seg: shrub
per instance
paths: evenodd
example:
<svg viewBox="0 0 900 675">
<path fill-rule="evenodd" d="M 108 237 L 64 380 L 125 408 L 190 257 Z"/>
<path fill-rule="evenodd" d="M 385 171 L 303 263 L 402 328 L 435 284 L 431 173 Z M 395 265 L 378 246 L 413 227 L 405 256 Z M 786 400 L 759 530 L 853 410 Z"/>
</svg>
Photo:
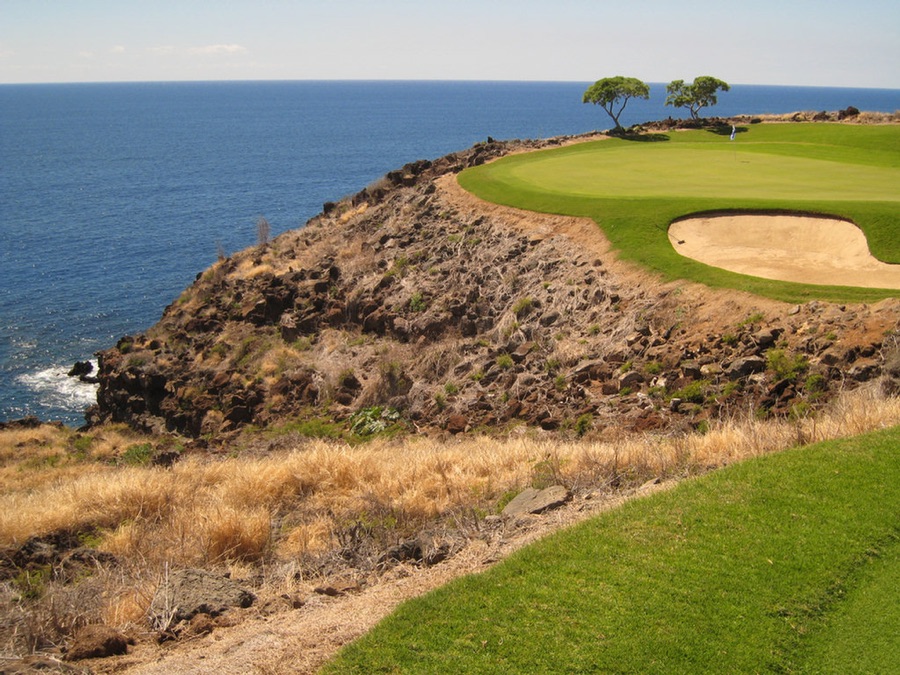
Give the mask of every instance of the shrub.
<svg viewBox="0 0 900 675">
<path fill-rule="evenodd" d="M 358 436 L 369 436 L 383 432 L 400 419 L 400 413 L 396 410 L 392 408 L 384 408 L 380 406 L 372 406 L 360 410 L 350 417 L 350 429 L 352 433 Z"/>
<path fill-rule="evenodd" d="M 415 312 L 419 312 L 424 311 L 426 307 L 426 303 L 423 297 L 422 293 L 417 291 L 411 297 L 409 301 L 409 307 L 411 311 Z"/>
<path fill-rule="evenodd" d="M 703 380 L 697 380 L 672 393 L 672 398 L 678 398 L 691 403 L 700 404 L 704 402 L 706 395 L 706 390 L 709 385 L 709 380 L 701 379 Z"/>
<path fill-rule="evenodd" d="M 800 354 L 792 356 L 787 355 L 783 349 L 770 349 L 766 354 L 768 368 L 773 371 L 777 379 L 782 380 L 795 380 L 801 374 L 807 370 L 809 366 L 809 361 L 804 355 Z"/>
<path fill-rule="evenodd" d="M 513 367 L 514 363 L 512 357 L 508 354 L 501 354 L 497 359 L 496 363 L 500 368 L 505 370 Z"/>
<path fill-rule="evenodd" d="M 513 306 L 513 311 L 518 318 L 525 314 L 530 310 L 533 305 L 533 301 L 531 297 L 523 297 L 516 302 Z"/>
<path fill-rule="evenodd" d="M 154 449 L 152 443 L 142 443 L 130 445 L 119 458 L 120 463 L 136 466 L 148 464 L 153 455 Z"/>
<path fill-rule="evenodd" d="M 585 413 L 578 417 L 575 423 L 574 429 L 579 437 L 583 436 L 590 430 L 593 425 L 593 416 L 589 413 Z"/>
</svg>

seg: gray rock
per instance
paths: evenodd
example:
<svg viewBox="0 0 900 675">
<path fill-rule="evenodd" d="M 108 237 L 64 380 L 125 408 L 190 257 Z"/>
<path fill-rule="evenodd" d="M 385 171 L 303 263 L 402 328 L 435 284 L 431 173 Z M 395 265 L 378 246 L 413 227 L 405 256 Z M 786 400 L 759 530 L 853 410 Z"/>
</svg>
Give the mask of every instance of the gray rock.
<svg viewBox="0 0 900 675">
<path fill-rule="evenodd" d="M 729 365 L 726 371 L 726 375 L 732 379 L 736 379 L 747 376 L 751 374 L 765 371 L 766 367 L 766 360 L 758 356 L 749 356 L 736 359 Z"/>
<path fill-rule="evenodd" d="M 156 627 L 165 630 L 175 623 L 189 620 L 194 616 L 201 613 L 216 616 L 233 607 L 247 608 L 256 600 L 253 594 L 228 578 L 199 569 L 185 569 L 170 573 L 157 590 L 151 605 L 150 612 L 151 621 Z"/>
<path fill-rule="evenodd" d="M 528 514 L 539 514 L 548 510 L 560 507 L 571 499 L 571 493 L 563 486 L 557 485 L 541 490 L 527 488 L 506 505 L 501 514 L 509 517 Z"/>
</svg>

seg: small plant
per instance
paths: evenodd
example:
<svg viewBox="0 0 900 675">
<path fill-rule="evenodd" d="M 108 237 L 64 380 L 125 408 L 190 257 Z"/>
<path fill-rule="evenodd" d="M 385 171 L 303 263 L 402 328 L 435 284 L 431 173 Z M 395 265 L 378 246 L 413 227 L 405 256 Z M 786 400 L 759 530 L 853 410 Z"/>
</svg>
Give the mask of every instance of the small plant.
<svg viewBox="0 0 900 675">
<path fill-rule="evenodd" d="M 142 443 L 140 444 L 134 444 L 128 447 L 119 459 L 120 463 L 133 466 L 139 466 L 148 464 L 153 456 L 154 449 L 152 443 Z"/>
<path fill-rule="evenodd" d="M 311 337 L 305 336 L 301 336 L 295 340 L 292 344 L 294 350 L 302 352 L 310 350 L 312 347 L 313 342 Z"/>
<path fill-rule="evenodd" d="M 757 312 L 752 314 L 738 324 L 738 327 L 742 327 L 762 322 L 765 318 L 763 313 Z"/>
<path fill-rule="evenodd" d="M 594 336 L 598 335 L 601 331 L 599 324 L 592 324 L 588 329 L 588 331 L 589 335 Z"/>
<path fill-rule="evenodd" d="M 21 600 L 36 600 L 42 597 L 45 591 L 46 585 L 50 577 L 50 570 L 49 566 L 43 566 L 33 570 L 23 570 L 13 578 L 12 585 L 17 590 Z"/>
<path fill-rule="evenodd" d="M 350 424 L 350 429 L 353 434 L 364 437 L 383 432 L 400 419 L 400 412 L 392 408 L 384 408 L 380 406 L 372 406 L 360 410 L 352 415 L 349 420 Z"/>
<path fill-rule="evenodd" d="M 532 469 L 531 482 L 531 487 L 538 489 L 543 489 L 562 483 L 562 462 L 557 456 L 548 455 L 546 458 L 535 463 Z"/>
<path fill-rule="evenodd" d="M 446 406 L 446 401 L 445 396 L 441 393 L 436 393 L 434 396 L 434 401 L 438 409 L 439 410 L 443 410 Z"/>
<path fill-rule="evenodd" d="M 516 302 L 513 306 L 513 311 L 516 316 L 520 317 L 527 313 L 531 309 L 533 305 L 533 301 L 531 297 L 523 297 Z"/>
<path fill-rule="evenodd" d="M 656 375 L 662 372 L 663 368 L 662 363 L 655 361 L 651 361 L 644 366 L 644 370 L 646 374 L 652 375 Z"/>
<path fill-rule="evenodd" d="M 736 335 L 732 334 L 724 334 L 721 339 L 723 344 L 730 346 L 734 346 L 738 343 L 738 339 Z"/>
<path fill-rule="evenodd" d="M 139 368 L 147 364 L 147 360 L 144 356 L 138 355 L 133 355 L 128 358 L 126 365 L 127 368 Z"/>
<path fill-rule="evenodd" d="M 567 387 L 567 382 L 565 376 L 561 374 L 555 377 L 554 384 L 555 388 L 559 391 L 565 391 Z"/>
<path fill-rule="evenodd" d="M 741 385 L 740 381 L 730 381 L 725 384 L 722 391 L 723 396 L 727 397 L 741 390 Z"/>
<path fill-rule="evenodd" d="M 78 434 L 72 439 L 72 448 L 74 453 L 80 458 L 85 458 L 88 454 L 91 446 L 94 440 L 94 436 Z"/>
<path fill-rule="evenodd" d="M 576 434 L 580 437 L 584 436 L 593 426 L 593 415 L 589 413 L 585 413 L 578 417 L 575 423 L 574 428 Z"/>
<path fill-rule="evenodd" d="M 447 382 L 444 386 L 444 391 L 448 396 L 452 396 L 457 394 L 459 390 L 458 386 L 452 382 Z"/>
<path fill-rule="evenodd" d="M 409 304 L 409 309 L 414 312 L 420 312 L 426 310 L 426 303 L 423 297 L 422 293 L 417 291 L 410 297 Z"/>
<path fill-rule="evenodd" d="M 512 357 L 508 354 L 502 354 L 497 357 L 497 366 L 505 370 L 512 368 L 514 364 Z"/>
<path fill-rule="evenodd" d="M 469 378 L 476 382 L 480 381 L 484 378 L 484 374 L 483 370 L 479 369 L 471 374 Z"/>
<path fill-rule="evenodd" d="M 672 398 L 677 398 L 687 402 L 698 404 L 702 404 L 706 397 L 706 390 L 709 385 L 709 380 L 702 379 L 694 381 L 682 388 L 672 393 Z"/>
<path fill-rule="evenodd" d="M 809 366 L 809 361 L 804 355 L 800 354 L 794 356 L 790 356 L 782 349 L 770 349 L 766 354 L 768 368 L 773 371 L 777 379 L 782 380 L 796 380 L 798 376 L 807 370 Z"/>
<path fill-rule="evenodd" d="M 827 390 L 828 384 L 827 378 L 822 373 L 811 373 L 806 379 L 804 386 L 804 390 L 813 397 L 816 397 L 822 394 Z"/>
</svg>

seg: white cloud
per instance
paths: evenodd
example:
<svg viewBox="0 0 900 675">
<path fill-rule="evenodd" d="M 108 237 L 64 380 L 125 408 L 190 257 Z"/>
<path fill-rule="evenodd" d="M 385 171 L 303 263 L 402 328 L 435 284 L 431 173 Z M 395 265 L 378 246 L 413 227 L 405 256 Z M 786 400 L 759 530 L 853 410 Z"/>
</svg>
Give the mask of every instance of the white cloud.
<svg viewBox="0 0 900 675">
<path fill-rule="evenodd" d="M 156 55 L 166 56 L 175 54 L 177 50 L 174 46 L 170 45 L 165 45 L 163 46 L 151 47 L 147 49 L 152 53 Z"/>
<path fill-rule="evenodd" d="M 82 51 L 78 52 L 78 57 L 85 59 L 93 59 L 95 55 L 94 54 L 93 52 L 89 51 Z"/>
<path fill-rule="evenodd" d="M 124 46 L 120 45 L 116 45 L 110 49 L 110 53 L 117 54 L 122 54 L 126 52 L 126 48 Z"/>
<path fill-rule="evenodd" d="M 217 44 L 191 48 L 187 52 L 192 55 L 210 55 L 233 54 L 240 54 L 249 52 L 246 48 L 241 45 L 235 44 Z"/>
</svg>

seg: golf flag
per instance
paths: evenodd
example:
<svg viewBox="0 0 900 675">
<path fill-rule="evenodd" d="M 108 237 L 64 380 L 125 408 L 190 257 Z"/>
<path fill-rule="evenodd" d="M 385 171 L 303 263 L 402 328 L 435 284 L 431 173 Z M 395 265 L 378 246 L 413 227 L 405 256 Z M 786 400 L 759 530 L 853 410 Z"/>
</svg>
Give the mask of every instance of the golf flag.
<svg viewBox="0 0 900 675">
<path fill-rule="evenodd" d="M 730 140 L 735 140 L 736 132 L 736 128 L 733 124 L 732 126 L 732 131 L 730 136 Z"/>
</svg>

